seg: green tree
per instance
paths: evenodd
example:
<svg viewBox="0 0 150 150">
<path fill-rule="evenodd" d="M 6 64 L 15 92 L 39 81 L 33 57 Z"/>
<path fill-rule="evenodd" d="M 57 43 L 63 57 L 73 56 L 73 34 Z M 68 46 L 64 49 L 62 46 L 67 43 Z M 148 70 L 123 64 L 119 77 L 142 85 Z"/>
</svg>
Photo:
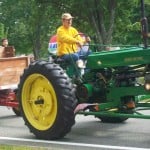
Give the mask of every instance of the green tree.
<svg viewBox="0 0 150 150">
<path fill-rule="evenodd" d="M 50 22 L 51 15 L 53 15 L 53 10 L 46 1 L 30 0 L 23 1 L 23 0 L 20 1 L 16 0 L 8 1 L 10 0 L 3 0 L 2 3 L 2 8 L 3 8 L 1 20 L 5 25 L 7 27 L 9 27 L 8 33 L 8 37 L 10 40 L 12 44 L 13 42 L 18 53 L 23 53 L 27 54 L 32 52 L 33 51 L 35 55 L 35 57 L 39 57 L 39 56 L 38 52 L 43 50 L 40 50 L 48 47 L 49 35 L 47 34 L 49 29 L 51 29 L 51 26 L 52 22 Z"/>
<path fill-rule="evenodd" d="M 56 6 L 57 4 L 57 9 L 61 10 L 61 12 L 68 11 L 66 12 L 71 12 L 75 17 L 74 21 L 75 25 L 79 28 L 80 31 L 88 33 L 95 41 L 96 42 L 102 45 L 119 44 L 119 45 L 124 44 L 135 44 L 139 43 L 141 39 L 140 30 L 140 1 L 138 0 L 128 0 L 124 1 L 120 0 L 83 0 L 79 1 L 71 0 L 65 1 L 67 0 L 60 0 L 58 1 L 53 1 L 53 5 Z"/>
<path fill-rule="evenodd" d="M 5 38 L 7 38 L 8 32 L 8 28 L 5 29 L 5 28 L 4 24 L 0 23 L 0 39 Z"/>
<path fill-rule="evenodd" d="M 63 12 L 69 12 L 75 17 L 74 22 L 74 26 L 78 28 L 78 30 L 87 34 L 90 35 L 94 42 L 105 45 L 116 44 L 135 44 L 140 43 L 141 38 L 140 31 L 140 0 L 128 0 L 124 1 L 120 0 L 83 0 L 79 1 L 73 0 L 19 0 L 1 0 L 0 21 L 5 27 L 5 32 L 8 28 L 8 36 L 10 43 L 14 44 L 16 49 L 17 53 L 23 53 L 28 54 L 32 52 L 34 53 L 37 59 L 42 55 L 47 53 L 49 38 L 56 33 L 57 26 L 61 25 L 61 21 L 60 17 Z M 145 0 L 146 8 L 150 7 L 149 6 L 149 0 Z M 146 14 L 149 18 L 150 10 Z"/>
</svg>

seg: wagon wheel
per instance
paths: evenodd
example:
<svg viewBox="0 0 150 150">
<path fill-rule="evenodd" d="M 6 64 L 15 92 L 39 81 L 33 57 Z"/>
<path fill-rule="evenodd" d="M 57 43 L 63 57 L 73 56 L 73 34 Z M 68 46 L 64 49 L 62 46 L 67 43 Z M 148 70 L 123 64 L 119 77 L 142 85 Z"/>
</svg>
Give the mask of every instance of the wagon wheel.
<svg viewBox="0 0 150 150">
<path fill-rule="evenodd" d="M 16 115 L 17 116 L 21 116 L 21 112 L 19 108 L 14 108 L 16 107 L 12 108 L 12 110 Z"/>
<path fill-rule="evenodd" d="M 73 85 L 68 77 L 61 68 L 57 65 L 49 62 L 43 61 L 38 61 L 31 64 L 24 72 L 20 80 L 19 88 L 18 93 L 18 98 L 20 101 L 20 106 L 22 113 L 23 118 L 26 124 L 32 133 L 34 133 L 37 138 L 42 139 L 50 140 L 51 139 L 56 139 L 64 137 L 68 133 L 75 122 L 74 109 L 76 106 L 77 101 L 75 97 L 75 89 Z"/>
<path fill-rule="evenodd" d="M 12 110 L 16 115 L 17 116 L 21 116 L 21 113 L 19 105 L 18 107 L 13 107 Z M 18 89 L 15 89 L 14 92 L 17 97 L 17 95 Z M 16 99 L 16 98 L 15 97 L 15 99 Z M 18 100 L 17 99 L 17 101 L 18 101 Z"/>
</svg>

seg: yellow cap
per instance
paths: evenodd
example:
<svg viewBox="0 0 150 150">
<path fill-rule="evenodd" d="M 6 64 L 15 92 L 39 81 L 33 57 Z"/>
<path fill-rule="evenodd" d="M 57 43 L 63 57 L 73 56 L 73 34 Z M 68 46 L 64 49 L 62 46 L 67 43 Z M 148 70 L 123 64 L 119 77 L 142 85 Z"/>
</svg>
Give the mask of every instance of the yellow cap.
<svg viewBox="0 0 150 150">
<path fill-rule="evenodd" d="M 70 13 L 63 13 L 61 18 L 64 19 L 70 19 L 74 18 L 73 15 L 72 17 Z"/>
</svg>

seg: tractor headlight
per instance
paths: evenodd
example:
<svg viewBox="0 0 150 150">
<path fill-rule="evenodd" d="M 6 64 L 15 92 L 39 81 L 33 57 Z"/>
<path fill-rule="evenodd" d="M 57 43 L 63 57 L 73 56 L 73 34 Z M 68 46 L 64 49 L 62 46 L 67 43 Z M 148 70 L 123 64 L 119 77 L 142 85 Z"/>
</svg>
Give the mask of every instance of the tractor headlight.
<svg viewBox="0 0 150 150">
<path fill-rule="evenodd" d="M 150 74 L 146 74 L 148 75 L 145 75 L 145 84 L 144 85 L 146 90 L 150 91 Z"/>
<path fill-rule="evenodd" d="M 149 91 L 150 89 L 150 83 L 145 83 L 145 89 Z"/>
<path fill-rule="evenodd" d="M 78 68 L 85 68 L 85 64 L 83 60 L 79 60 L 75 63 L 77 63 Z"/>
</svg>

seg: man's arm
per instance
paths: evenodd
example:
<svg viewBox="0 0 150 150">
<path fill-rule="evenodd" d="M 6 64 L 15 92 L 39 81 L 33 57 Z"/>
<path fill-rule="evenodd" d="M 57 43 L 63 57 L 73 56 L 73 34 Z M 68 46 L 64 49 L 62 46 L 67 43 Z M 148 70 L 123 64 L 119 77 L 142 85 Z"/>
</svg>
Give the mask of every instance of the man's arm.
<svg viewBox="0 0 150 150">
<path fill-rule="evenodd" d="M 83 44 L 83 40 L 76 37 L 75 36 L 76 35 L 80 34 L 78 32 L 78 31 L 73 28 L 73 29 L 70 30 L 71 34 L 70 32 L 71 35 L 70 35 L 66 33 L 65 32 L 64 30 L 60 29 L 58 29 L 57 34 L 58 39 L 61 43 L 62 42 L 70 44 Z M 71 36 L 73 36 L 74 34 L 74 37 Z"/>
</svg>

